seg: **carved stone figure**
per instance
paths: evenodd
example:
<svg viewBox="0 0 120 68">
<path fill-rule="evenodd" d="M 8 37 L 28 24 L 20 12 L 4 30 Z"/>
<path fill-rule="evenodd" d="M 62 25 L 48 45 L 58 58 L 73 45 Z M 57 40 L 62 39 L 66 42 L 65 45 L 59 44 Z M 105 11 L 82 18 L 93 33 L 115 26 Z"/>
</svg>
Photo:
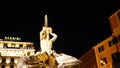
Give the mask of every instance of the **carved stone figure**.
<svg viewBox="0 0 120 68">
<path fill-rule="evenodd" d="M 52 51 L 52 46 L 53 42 L 57 39 L 57 35 L 56 34 L 52 32 L 52 28 L 50 27 L 48 27 L 47 18 L 46 14 L 45 16 L 45 25 L 43 26 L 41 31 L 40 32 L 40 46 L 41 50 L 37 52 L 36 53 L 35 55 L 25 56 L 20 58 L 17 64 L 17 68 L 79 68 L 80 60 L 79 60 L 76 58 L 66 54 L 62 53 L 59 54 L 55 52 L 57 51 L 53 50 Z"/>
<path fill-rule="evenodd" d="M 40 33 L 40 41 L 41 53 L 44 53 L 45 51 L 50 55 L 52 51 L 51 52 L 52 48 L 52 43 L 57 39 L 57 35 L 54 33 L 52 33 L 52 28 L 50 27 L 43 27 L 41 32 Z M 52 37 L 53 38 L 50 38 L 50 34 Z"/>
</svg>

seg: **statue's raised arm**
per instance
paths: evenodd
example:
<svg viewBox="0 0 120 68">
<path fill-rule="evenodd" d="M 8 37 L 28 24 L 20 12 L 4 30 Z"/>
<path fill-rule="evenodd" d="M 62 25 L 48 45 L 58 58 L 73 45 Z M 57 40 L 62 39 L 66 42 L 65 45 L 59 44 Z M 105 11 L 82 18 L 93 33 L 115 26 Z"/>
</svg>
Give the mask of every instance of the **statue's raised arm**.
<svg viewBox="0 0 120 68">
<path fill-rule="evenodd" d="M 56 34 L 52 32 L 52 28 L 50 27 L 48 27 L 48 32 L 49 30 L 50 35 L 52 35 L 52 38 L 50 38 L 50 41 L 53 42 L 57 39 L 57 34 Z"/>
</svg>

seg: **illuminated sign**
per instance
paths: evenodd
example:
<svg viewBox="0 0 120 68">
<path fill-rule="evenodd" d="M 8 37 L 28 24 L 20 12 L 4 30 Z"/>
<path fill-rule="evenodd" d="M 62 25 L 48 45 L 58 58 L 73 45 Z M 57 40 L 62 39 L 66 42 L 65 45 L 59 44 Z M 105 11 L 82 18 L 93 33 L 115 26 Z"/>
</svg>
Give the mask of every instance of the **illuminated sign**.
<svg viewBox="0 0 120 68">
<path fill-rule="evenodd" d="M 5 36 L 4 40 L 13 40 L 20 41 L 22 39 L 18 37 L 13 37 Z"/>
</svg>

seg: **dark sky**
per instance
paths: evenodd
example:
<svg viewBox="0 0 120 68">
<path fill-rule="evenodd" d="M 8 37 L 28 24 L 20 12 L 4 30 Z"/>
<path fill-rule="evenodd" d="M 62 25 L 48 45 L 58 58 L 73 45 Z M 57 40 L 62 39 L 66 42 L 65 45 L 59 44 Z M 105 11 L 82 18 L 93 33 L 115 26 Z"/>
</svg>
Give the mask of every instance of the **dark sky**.
<svg viewBox="0 0 120 68">
<path fill-rule="evenodd" d="M 79 58 L 86 52 L 95 45 L 105 39 L 111 35 L 111 31 L 109 22 L 108 17 L 113 13 L 119 9 L 120 9 L 120 1 L 118 0 L 101 1 L 78 1 L 74 2 L 70 1 L 60 1 L 42 2 L 35 0 L 37 1 L 24 1 L 20 0 L 22 1 L 14 1 L 2 2 L 3 5 L 1 6 L 0 21 L 1 25 L 0 26 L 0 38 L 4 38 L 4 36 L 17 36 L 22 38 L 22 41 L 27 41 L 34 42 L 36 50 L 37 52 L 39 49 L 39 32 L 41 31 L 42 27 L 44 24 L 44 15 L 47 14 L 48 16 L 48 18 L 49 26 L 53 28 L 53 32 L 57 34 L 58 36 L 57 40 L 53 43 L 53 49 L 60 53 L 65 53 L 73 56 Z"/>
</svg>

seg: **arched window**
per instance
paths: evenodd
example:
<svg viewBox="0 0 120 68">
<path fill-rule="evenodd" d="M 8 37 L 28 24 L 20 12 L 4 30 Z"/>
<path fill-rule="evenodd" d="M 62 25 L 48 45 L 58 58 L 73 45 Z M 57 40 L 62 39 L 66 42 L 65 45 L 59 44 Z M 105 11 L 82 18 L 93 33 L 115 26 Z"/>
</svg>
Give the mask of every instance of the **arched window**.
<svg viewBox="0 0 120 68">
<path fill-rule="evenodd" d="M 11 58 L 11 63 L 14 63 L 14 58 Z"/>
<path fill-rule="evenodd" d="M 24 45 L 20 44 L 20 48 L 23 48 L 23 46 Z"/>
</svg>

